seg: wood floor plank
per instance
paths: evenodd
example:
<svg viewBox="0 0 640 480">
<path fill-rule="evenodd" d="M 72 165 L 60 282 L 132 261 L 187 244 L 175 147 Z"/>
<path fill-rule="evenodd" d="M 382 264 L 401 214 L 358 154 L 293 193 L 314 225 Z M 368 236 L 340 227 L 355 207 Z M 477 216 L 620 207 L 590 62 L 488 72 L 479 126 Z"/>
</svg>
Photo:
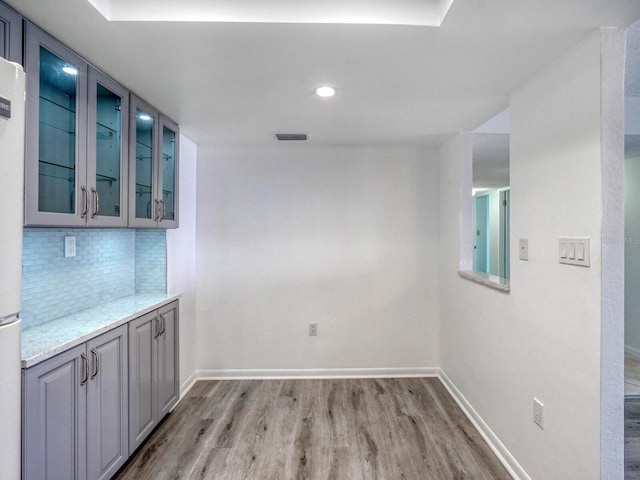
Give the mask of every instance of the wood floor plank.
<svg viewBox="0 0 640 480">
<path fill-rule="evenodd" d="M 117 480 L 173 479 L 276 480 L 418 480 L 427 479 L 442 480 L 471 478 L 481 480 L 510 479 L 509 475 L 437 378 L 412 379 L 199 381 L 118 475 Z"/>
<path fill-rule="evenodd" d="M 625 398 L 624 417 L 625 435 L 624 450 L 625 472 L 625 480 L 640 480 L 640 397 L 635 397 L 631 396 Z"/>
</svg>

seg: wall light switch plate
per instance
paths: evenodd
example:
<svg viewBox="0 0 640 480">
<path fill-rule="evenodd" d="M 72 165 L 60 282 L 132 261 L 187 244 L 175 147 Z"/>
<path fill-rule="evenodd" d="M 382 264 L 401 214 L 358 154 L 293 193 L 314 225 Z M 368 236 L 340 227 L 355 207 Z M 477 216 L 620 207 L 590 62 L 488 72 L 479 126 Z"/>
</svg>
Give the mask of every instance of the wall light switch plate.
<svg viewBox="0 0 640 480">
<path fill-rule="evenodd" d="M 64 253 L 65 257 L 75 257 L 76 255 L 76 237 L 74 236 L 65 236 L 64 241 Z"/>
<path fill-rule="evenodd" d="M 559 263 L 564 264 L 588 267 L 590 267 L 590 237 L 563 237 L 559 239 Z"/>
<path fill-rule="evenodd" d="M 544 404 L 534 397 L 533 402 L 533 421 L 542 429 L 544 429 Z"/>
<path fill-rule="evenodd" d="M 519 239 L 519 259 L 521 260 L 528 261 L 528 239 Z"/>
</svg>

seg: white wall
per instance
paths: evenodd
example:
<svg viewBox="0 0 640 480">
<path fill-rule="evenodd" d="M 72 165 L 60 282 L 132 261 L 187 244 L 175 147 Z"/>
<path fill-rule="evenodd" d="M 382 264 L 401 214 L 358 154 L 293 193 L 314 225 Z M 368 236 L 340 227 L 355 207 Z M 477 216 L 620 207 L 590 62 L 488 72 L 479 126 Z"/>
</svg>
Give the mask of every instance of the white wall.
<svg viewBox="0 0 640 480">
<path fill-rule="evenodd" d="M 184 389 L 196 370 L 198 361 L 196 347 L 197 330 L 196 319 L 196 259 L 195 255 L 196 209 L 196 168 L 197 148 L 195 143 L 180 135 L 179 205 L 180 209 L 179 228 L 167 230 L 167 288 L 169 292 L 179 292 L 183 295 L 180 301 L 180 380 Z"/>
<path fill-rule="evenodd" d="M 640 294 L 640 237 L 640 156 L 625 158 L 625 293 L 625 350 L 634 355 L 640 357 Z"/>
<path fill-rule="evenodd" d="M 223 375 L 235 370 L 405 368 L 439 365 L 437 250 L 437 166 L 432 152 L 405 148 L 318 147 L 285 145 L 264 148 L 200 147 L 198 152 L 197 295 L 199 368 Z M 308 322 L 318 322 L 318 337 L 307 336 Z"/>
<path fill-rule="evenodd" d="M 601 60 L 600 32 L 595 32 L 513 93 L 511 100 L 511 244 L 517 246 L 517 238 L 529 238 L 529 262 L 519 261 L 517 249 L 511 251 L 511 294 L 504 294 L 457 277 L 460 247 L 454 240 L 465 236 L 466 224 L 457 225 L 462 188 L 455 176 L 469 170 L 468 163 L 465 134 L 441 147 L 440 171 L 441 205 L 441 256 L 442 368 L 528 474 L 535 479 L 600 479 L 601 465 L 608 461 L 601 454 L 601 353 L 601 287 L 601 263 L 603 143 Z M 558 263 L 558 236 L 590 236 L 591 240 L 591 268 L 563 266 Z M 532 421 L 532 397 L 538 397 L 545 405 L 545 430 L 540 430 Z M 612 367 L 622 369 L 622 364 L 613 362 Z M 607 474 L 601 478 L 619 478 Z"/>
</svg>

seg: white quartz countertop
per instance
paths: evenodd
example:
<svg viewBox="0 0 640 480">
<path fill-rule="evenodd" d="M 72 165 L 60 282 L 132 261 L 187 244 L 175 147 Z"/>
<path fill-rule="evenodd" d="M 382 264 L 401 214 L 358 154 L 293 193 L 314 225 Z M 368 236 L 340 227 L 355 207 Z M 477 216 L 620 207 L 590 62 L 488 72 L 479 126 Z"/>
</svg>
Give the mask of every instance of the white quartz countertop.
<svg viewBox="0 0 640 480">
<path fill-rule="evenodd" d="M 21 330 L 22 368 L 28 368 L 69 349 L 171 302 L 181 297 L 181 294 L 159 293 L 147 293 L 127 296 L 77 313 Z"/>
</svg>

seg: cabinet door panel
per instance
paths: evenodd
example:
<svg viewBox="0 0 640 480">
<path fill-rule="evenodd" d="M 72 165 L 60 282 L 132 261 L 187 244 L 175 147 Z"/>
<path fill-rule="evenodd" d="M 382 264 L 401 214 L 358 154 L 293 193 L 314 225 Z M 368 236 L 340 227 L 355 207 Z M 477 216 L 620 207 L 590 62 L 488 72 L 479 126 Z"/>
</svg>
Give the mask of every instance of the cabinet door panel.
<svg viewBox="0 0 640 480">
<path fill-rule="evenodd" d="M 178 168 L 179 140 L 178 126 L 167 118 L 160 116 L 161 134 L 160 157 L 159 159 L 160 165 L 158 169 L 158 193 L 162 211 L 159 219 L 158 226 L 164 228 L 178 228 L 178 188 L 179 172 Z"/>
<path fill-rule="evenodd" d="M 90 66 L 89 73 L 88 136 L 87 173 L 87 186 L 90 196 L 90 209 L 87 217 L 89 226 L 101 226 L 118 227 L 127 225 L 128 137 L 128 111 L 129 97 L 126 89 Z"/>
<path fill-rule="evenodd" d="M 14 11 L 4 4 L 0 3 L 0 57 L 4 58 L 17 63 L 22 64 L 23 60 L 22 55 L 22 17 Z"/>
<path fill-rule="evenodd" d="M 130 322 L 129 327 L 129 454 L 133 453 L 155 426 L 157 417 L 155 409 L 154 378 L 156 374 L 156 368 L 154 360 L 156 353 L 156 340 L 157 328 L 156 313 L 152 312 Z"/>
<path fill-rule="evenodd" d="M 178 306 L 176 301 L 158 310 L 159 315 L 161 319 L 161 334 L 157 339 L 157 393 L 158 413 L 160 419 L 169 412 L 177 402 L 179 397 L 178 370 Z"/>
<path fill-rule="evenodd" d="M 23 418 L 23 480 L 84 479 L 86 468 L 86 443 L 82 434 L 86 431 L 86 385 L 80 386 L 81 380 L 86 373 L 81 357 L 85 350 L 83 345 L 68 351 L 27 370 L 23 374 L 24 381 Z"/>
<path fill-rule="evenodd" d="M 127 327 L 124 325 L 87 342 L 87 353 L 91 365 L 87 396 L 87 459 L 88 479 L 110 479 L 128 458 L 128 409 Z"/>
<path fill-rule="evenodd" d="M 156 189 L 157 165 L 156 161 L 157 149 L 158 115 L 153 107 L 131 94 L 130 101 L 130 118 L 129 173 L 130 177 L 129 194 L 129 226 L 138 227 L 156 227 L 159 210 L 157 199 L 158 195 Z"/>
<path fill-rule="evenodd" d="M 27 99 L 26 120 L 27 132 L 26 153 L 26 191 L 25 204 L 27 225 L 81 226 L 85 224 L 85 199 L 82 187 L 86 188 L 86 158 L 87 64 L 75 54 L 32 24 L 27 23 L 25 62 L 27 73 Z"/>
</svg>

